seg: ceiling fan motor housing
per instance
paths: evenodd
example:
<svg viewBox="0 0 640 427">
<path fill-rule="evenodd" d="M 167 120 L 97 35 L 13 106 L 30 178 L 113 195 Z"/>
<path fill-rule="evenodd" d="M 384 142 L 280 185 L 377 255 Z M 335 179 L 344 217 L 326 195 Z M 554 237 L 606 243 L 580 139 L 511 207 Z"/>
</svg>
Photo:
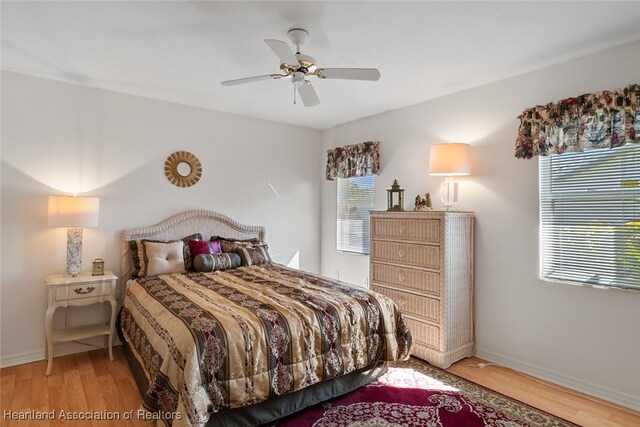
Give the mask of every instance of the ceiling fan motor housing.
<svg viewBox="0 0 640 427">
<path fill-rule="evenodd" d="M 306 74 L 307 73 L 313 73 L 316 69 L 316 64 L 315 59 L 310 56 L 298 53 L 296 56 L 300 65 L 300 71 L 302 71 Z"/>
</svg>

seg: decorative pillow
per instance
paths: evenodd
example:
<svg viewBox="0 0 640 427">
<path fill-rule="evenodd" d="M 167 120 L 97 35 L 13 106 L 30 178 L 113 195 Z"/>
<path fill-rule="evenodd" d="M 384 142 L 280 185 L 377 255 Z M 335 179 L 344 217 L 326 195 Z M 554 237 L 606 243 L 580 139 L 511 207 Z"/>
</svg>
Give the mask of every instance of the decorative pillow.
<svg viewBox="0 0 640 427">
<path fill-rule="evenodd" d="M 239 246 L 249 247 L 258 246 L 265 244 L 262 240 L 255 238 L 242 240 L 240 239 L 227 238 L 219 236 L 212 236 L 209 241 L 218 241 L 221 246 L 222 252 L 233 252 L 234 249 Z"/>
<path fill-rule="evenodd" d="M 188 245 L 191 253 L 194 257 L 201 254 L 206 254 L 221 253 L 220 241 L 211 241 L 193 240 L 189 240 Z"/>
<path fill-rule="evenodd" d="M 268 252 L 268 247 L 267 243 L 260 239 L 256 238 L 243 240 L 231 239 L 226 238 L 218 236 L 212 236 L 210 240 L 213 241 L 220 241 L 221 247 L 223 253 L 229 253 L 233 252 L 238 253 L 238 248 L 259 248 L 263 249 L 263 253 L 268 263 L 272 263 L 272 260 Z"/>
<path fill-rule="evenodd" d="M 184 243 L 184 247 L 183 251 L 185 267 L 186 271 L 194 271 L 193 260 L 194 255 L 191 254 L 190 247 L 187 242 L 192 240 L 203 241 L 203 236 L 199 233 L 197 233 L 183 238 L 182 240 Z"/>
<path fill-rule="evenodd" d="M 221 246 L 221 242 L 218 240 L 213 240 L 215 241 L 210 241 L 213 251 L 212 253 L 223 253 Z"/>
<path fill-rule="evenodd" d="M 129 241 L 130 250 L 131 254 L 134 271 L 132 273 L 131 278 L 134 279 L 139 277 L 143 277 L 147 276 L 145 258 L 145 247 L 141 239 Z M 197 233 L 186 237 L 180 240 L 185 241 L 183 255 L 186 269 L 193 271 L 193 258 L 190 253 L 188 245 L 185 243 L 189 240 L 203 240 L 201 233 Z M 167 241 L 154 241 L 161 243 L 167 243 Z M 149 242 L 154 240 L 145 240 Z"/>
<path fill-rule="evenodd" d="M 183 240 L 170 242 L 158 242 L 142 240 L 145 254 L 146 274 L 148 276 L 163 274 L 178 273 L 185 272 L 184 253 L 184 244 Z"/>
<path fill-rule="evenodd" d="M 236 268 L 241 266 L 241 259 L 239 255 L 234 253 L 215 253 L 211 254 L 199 254 L 194 259 L 194 265 L 197 272 L 208 272 Z"/>
<path fill-rule="evenodd" d="M 270 264 L 271 260 L 266 247 L 249 247 L 239 246 L 235 248 L 235 252 L 240 258 L 242 267 L 243 266 L 259 265 L 266 264 Z"/>
<path fill-rule="evenodd" d="M 144 262 L 144 247 L 142 244 L 140 239 L 129 241 L 130 252 L 131 254 L 134 271 L 133 270 L 131 278 L 144 277 L 146 272 L 142 269 L 145 267 Z"/>
</svg>

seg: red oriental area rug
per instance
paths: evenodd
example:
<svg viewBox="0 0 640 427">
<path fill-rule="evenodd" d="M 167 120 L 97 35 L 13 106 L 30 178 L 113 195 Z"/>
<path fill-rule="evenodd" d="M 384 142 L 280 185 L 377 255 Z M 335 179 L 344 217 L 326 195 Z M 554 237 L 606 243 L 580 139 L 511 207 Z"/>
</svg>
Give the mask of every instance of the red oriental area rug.
<svg viewBox="0 0 640 427">
<path fill-rule="evenodd" d="M 312 407 L 276 422 L 273 426 L 280 427 L 464 427 L 531 427 L 535 426 L 562 427 L 575 425 L 458 377 L 413 358 L 406 362 L 393 363 L 386 374 L 369 385 L 342 396 Z"/>
</svg>

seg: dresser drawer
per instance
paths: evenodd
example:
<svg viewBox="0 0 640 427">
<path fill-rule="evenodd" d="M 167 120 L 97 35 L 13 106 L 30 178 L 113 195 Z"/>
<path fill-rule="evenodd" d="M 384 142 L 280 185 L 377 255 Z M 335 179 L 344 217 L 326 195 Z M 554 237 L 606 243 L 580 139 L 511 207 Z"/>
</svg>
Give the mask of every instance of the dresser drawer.
<svg viewBox="0 0 640 427">
<path fill-rule="evenodd" d="M 435 296 L 440 296 L 440 286 L 441 278 L 439 273 L 425 271 L 408 268 L 398 267 L 372 262 L 371 282 L 401 287 L 410 290 L 425 292 Z"/>
<path fill-rule="evenodd" d="M 378 286 L 373 286 L 373 290 L 382 294 L 392 299 L 400 309 L 403 314 L 407 314 L 419 317 L 432 322 L 438 323 L 440 318 L 440 303 L 438 300 L 392 289 Z"/>
<path fill-rule="evenodd" d="M 440 248 L 438 247 L 405 243 L 385 242 L 373 241 L 371 245 L 371 261 L 383 261 L 403 264 L 406 265 L 436 269 L 440 269 Z"/>
<path fill-rule="evenodd" d="M 439 219 L 427 219 L 409 220 L 399 219 L 373 218 L 371 222 L 372 234 L 375 238 L 412 241 L 424 243 L 439 243 L 441 230 Z"/>
<path fill-rule="evenodd" d="M 103 296 L 109 296 L 111 287 L 109 282 L 96 282 L 96 283 L 86 284 L 77 284 L 79 285 L 70 284 L 66 286 L 60 286 L 56 288 L 55 295 L 55 301 L 64 301 Z"/>
<path fill-rule="evenodd" d="M 409 317 L 405 317 L 405 319 L 412 335 L 414 343 L 426 346 L 436 350 L 440 350 L 440 329 L 439 327 L 418 321 Z"/>
</svg>

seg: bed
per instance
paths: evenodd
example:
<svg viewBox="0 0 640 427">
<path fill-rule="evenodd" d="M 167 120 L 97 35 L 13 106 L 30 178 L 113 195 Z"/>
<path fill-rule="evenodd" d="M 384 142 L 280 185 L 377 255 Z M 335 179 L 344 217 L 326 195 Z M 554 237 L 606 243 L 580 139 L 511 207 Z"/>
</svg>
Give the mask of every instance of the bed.
<svg viewBox="0 0 640 427">
<path fill-rule="evenodd" d="M 386 371 L 386 361 L 401 360 L 410 357 L 411 335 L 399 310 L 391 300 L 379 294 L 316 275 L 269 262 L 218 271 L 160 274 L 128 279 L 137 274 L 133 242 L 158 242 L 177 241 L 199 233 L 206 241 L 211 236 L 221 236 L 231 240 L 264 242 L 266 235 L 264 227 L 243 225 L 219 213 L 199 210 L 182 213 L 153 226 L 127 229 L 122 232 L 121 270 L 123 299 L 118 328 L 128 361 L 143 399 L 143 406 L 158 425 L 185 426 L 254 426 L 268 423 L 306 407 L 345 393 L 374 381 Z"/>
</svg>

